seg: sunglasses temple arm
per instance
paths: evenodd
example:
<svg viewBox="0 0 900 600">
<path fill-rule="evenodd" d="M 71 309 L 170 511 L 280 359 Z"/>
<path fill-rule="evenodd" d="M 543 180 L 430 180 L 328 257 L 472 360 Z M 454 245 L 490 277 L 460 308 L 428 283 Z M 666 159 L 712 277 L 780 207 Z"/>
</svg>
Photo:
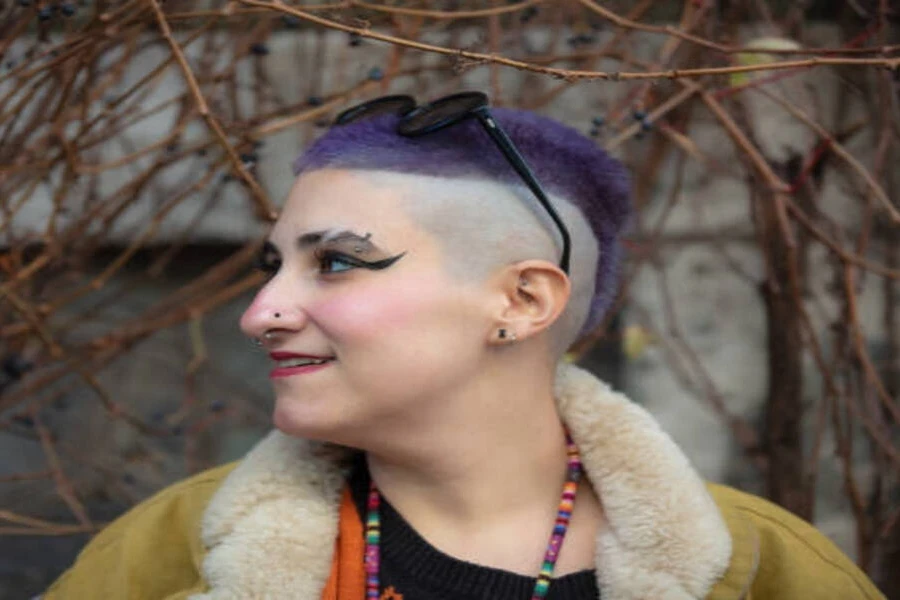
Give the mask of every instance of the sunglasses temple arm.
<svg viewBox="0 0 900 600">
<path fill-rule="evenodd" d="M 484 111 L 475 111 L 476 117 L 493 140 L 507 158 L 510 163 L 547 211 L 559 229 L 562 239 L 562 256 L 560 262 L 561 269 L 568 275 L 569 271 L 571 238 L 567 228 L 547 197 L 542 187 L 522 156 L 508 136 L 494 119 Z"/>
</svg>

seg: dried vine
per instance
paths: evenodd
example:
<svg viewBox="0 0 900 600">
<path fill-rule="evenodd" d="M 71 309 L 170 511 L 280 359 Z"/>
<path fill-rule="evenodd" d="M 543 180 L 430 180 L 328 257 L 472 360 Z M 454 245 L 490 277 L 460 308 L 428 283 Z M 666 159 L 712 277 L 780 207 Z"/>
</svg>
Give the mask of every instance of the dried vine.
<svg viewBox="0 0 900 600">
<path fill-rule="evenodd" d="M 0 502 L 25 492 L 58 498 L 57 509 L 30 513 L 24 503 L 0 507 L 0 536 L 61 536 L 94 531 L 106 520 L 92 515 L 92 500 L 101 492 L 130 503 L 164 482 L 140 465 L 161 465 L 175 452 L 192 472 L 209 464 L 203 437 L 213 428 L 240 422 L 264 429 L 267 417 L 245 389 L 233 399 L 204 402 L 203 374 L 216 373 L 205 322 L 260 282 L 248 269 L 266 224 L 276 216 L 265 148 L 288 138 L 301 147 L 346 103 L 397 89 L 429 97 L 479 81 L 498 103 L 554 113 L 577 93 L 594 118 L 576 124 L 631 164 L 636 174 L 636 218 L 622 293 L 609 319 L 620 313 L 656 347 L 677 381 L 719 416 L 770 497 L 807 518 L 814 518 L 825 453 L 831 449 L 856 526 L 857 558 L 887 592 L 900 594 L 889 575 L 900 567 L 900 380 L 896 282 L 900 276 L 898 169 L 900 133 L 900 53 L 896 10 L 885 0 L 851 3 L 837 16 L 839 44 L 816 47 L 805 29 L 801 9 L 774 2 L 640 2 L 550 1 L 330 2 L 131 0 L 119 4 L 21 1 L 0 7 L 0 436 L 40 450 L 44 463 L 18 473 L 0 473 Z M 739 281 L 748 282 L 766 316 L 769 388 L 759 400 L 762 426 L 734 407 L 682 322 L 664 250 L 706 246 Z M 162 418 L 107 383 L 109 368 L 126 363 L 146 341 L 185 331 L 184 399 Z M 671 221 L 684 207 L 685 174 L 691 169 L 742 183 L 748 208 L 743 229 L 670 233 Z M 187 248 L 212 243 L 229 250 L 177 289 L 123 317 L 116 304 L 141 295 L 141 285 L 170 273 Z M 129 456 L 97 456 L 75 442 L 79 434 L 56 425 L 95 427 L 57 417 L 67 399 L 94 407 L 106 430 L 129 431 Z M 756 107 L 778 111 L 814 141 L 794 146 L 788 159 L 773 153 Z M 207 225 L 223 204 L 246 207 L 247 231 L 217 242 Z M 826 94 L 794 84 L 813 75 L 835 82 L 840 101 L 833 119 L 819 109 Z M 650 272 L 663 310 L 651 311 L 629 293 Z M 573 359 L 589 355 L 596 342 L 613 336 L 608 322 L 572 351 Z M 651 197 L 652 183 L 673 179 L 678 183 L 663 203 Z M 865 312 L 874 290 L 880 290 L 880 321 Z M 727 151 L 696 134 L 700 127 L 714 128 Z M 734 256 L 751 249 L 761 266 L 758 273 Z M 280 79 L 285 64 L 299 83 L 288 94 Z M 841 210 L 826 206 L 833 189 L 841 190 Z M 771 44 L 771 38 L 798 40 L 804 44 Z"/>
</svg>

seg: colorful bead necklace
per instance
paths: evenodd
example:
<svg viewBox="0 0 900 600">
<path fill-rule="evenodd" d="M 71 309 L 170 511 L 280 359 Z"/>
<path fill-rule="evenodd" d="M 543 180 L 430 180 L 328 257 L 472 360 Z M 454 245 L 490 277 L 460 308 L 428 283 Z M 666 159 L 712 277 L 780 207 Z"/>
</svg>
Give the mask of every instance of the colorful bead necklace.
<svg viewBox="0 0 900 600">
<path fill-rule="evenodd" d="M 574 502 L 582 472 L 582 465 L 578 449 L 566 430 L 567 454 L 567 474 L 554 526 L 532 595 L 532 600 L 542 600 L 547 596 L 556 562 L 566 534 L 573 510 Z M 366 599 L 378 600 L 380 591 L 379 573 L 380 567 L 380 508 L 381 496 L 372 480 L 367 504 L 365 561 L 366 581 Z"/>
</svg>

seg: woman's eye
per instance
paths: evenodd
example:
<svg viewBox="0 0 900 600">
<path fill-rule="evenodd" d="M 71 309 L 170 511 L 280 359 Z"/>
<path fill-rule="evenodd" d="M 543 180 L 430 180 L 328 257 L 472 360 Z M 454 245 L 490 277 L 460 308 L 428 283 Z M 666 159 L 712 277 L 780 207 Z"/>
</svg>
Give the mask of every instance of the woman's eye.
<svg viewBox="0 0 900 600">
<path fill-rule="evenodd" d="M 332 250 L 317 250 L 314 255 L 317 262 L 320 274 L 335 274 L 357 269 L 362 269 L 376 271 L 384 269 L 390 266 L 405 255 L 405 253 L 393 257 L 372 262 L 364 261 L 356 257 Z"/>
<path fill-rule="evenodd" d="M 329 252 L 325 252 L 318 257 L 320 273 L 336 273 L 351 270 L 356 268 L 355 261 L 349 262 L 340 254 Z"/>
</svg>

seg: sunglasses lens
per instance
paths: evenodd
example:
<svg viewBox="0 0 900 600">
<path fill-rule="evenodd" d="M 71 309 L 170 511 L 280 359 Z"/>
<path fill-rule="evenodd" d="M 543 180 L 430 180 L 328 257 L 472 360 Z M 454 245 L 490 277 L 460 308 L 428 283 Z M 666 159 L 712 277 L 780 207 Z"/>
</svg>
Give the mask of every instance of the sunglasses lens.
<svg viewBox="0 0 900 600">
<path fill-rule="evenodd" d="M 487 96 L 479 92 L 465 92 L 450 96 L 420 107 L 408 114 L 397 128 L 402 135 L 414 136 L 429 133 L 456 123 L 470 115 L 475 110 L 488 105 Z"/>
<path fill-rule="evenodd" d="M 369 101 L 347 109 L 339 114 L 334 121 L 334 125 L 343 125 L 367 118 L 385 114 L 403 115 L 409 112 L 415 107 L 415 103 L 414 99 L 408 96 L 396 95 L 398 96 L 386 96 Z"/>
</svg>

